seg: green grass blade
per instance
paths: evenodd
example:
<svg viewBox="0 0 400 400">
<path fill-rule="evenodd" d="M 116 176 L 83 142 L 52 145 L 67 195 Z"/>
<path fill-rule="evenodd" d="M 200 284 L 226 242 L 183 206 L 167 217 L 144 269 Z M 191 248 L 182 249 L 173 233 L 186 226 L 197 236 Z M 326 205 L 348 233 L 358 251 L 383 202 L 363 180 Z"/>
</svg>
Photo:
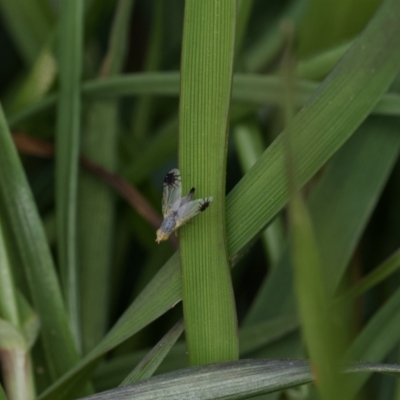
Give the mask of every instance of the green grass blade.
<svg viewBox="0 0 400 400">
<path fill-rule="evenodd" d="M 152 376 L 180 336 L 184 329 L 184 325 L 183 320 L 179 320 L 168 332 L 140 362 L 135 368 L 123 381 L 120 386 L 125 386 L 140 380 L 146 379 Z"/>
<path fill-rule="evenodd" d="M 123 400 L 138 399 L 143 400 L 171 398 L 178 399 L 187 399 L 191 397 L 200 397 L 207 387 L 207 399 L 245 399 L 259 394 L 272 392 L 276 390 L 311 382 L 313 378 L 306 360 L 241 360 L 239 361 L 219 363 L 210 365 L 179 370 L 151 378 L 123 388 L 114 389 L 94 396 L 94 400 L 117 398 Z M 141 386 L 140 390 L 137 385 Z"/>
<path fill-rule="evenodd" d="M 134 0 L 120 0 L 117 5 L 109 39 L 108 50 L 104 61 L 103 61 L 100 78 L 110 77 L 119 74 L 123 68 L 126 56 L 127 48 L 128 32 L 127 32 L 130 20 L 131 13 L 134 6 Z"/>
<path fill-rule="evenodd" d="M 165 14 L 165 5 L 163 0 L 156 0 L 154 3 L 152 13 L 152 27 L 150 30 L 150 35 L 145 62 L 143 70 L 147 72 L 158 70 L 160 66 L 164 34 L 163 17 Z M 149 135 L 149 129 L 151 126 L 151 119 L 154 107 L 154 99 L 149 96 L 143 96 L 138 101 L 135 107 L 132 123 L 133 137 L 137 139 L 138 143 L 142 144 L 146 141 Z"/>
<path fill-rule="evenodd" d="M 20 319 L 13 276 L 10 261 L 6 247 L 6 243 L 4 233 L 3 223 L 0 219 L 0 294 L 0 314 L 1 318 L 7 321 L 16 327 L 20 327 Z"/>
<path fill-rule="evenodd" d="M 336 46 L 311 57 L 305 60 L 299 62 L 296 70 L 298 78 L 316 80 L 325 77 L 350 47 L 353 42 L 350 41 L 343 44 Z"/>
<path fill-rule="evenodd" d="M 357 337 L 352 344 L 346 353 L 346 358 L 350 360 L 365 360 L 377 362 L 386 358 L 391 350 L 393 350 L 398 343 L 400 334 L 400 324 L 398 323 L 400 316 L 400 290 L 397 290 L 391 297 L 370 320 L 367 325 Z M 370 374 L 364 374 L 354 378 L 350 390 L 353 398 L 365 382 L 369 378 Z"/>
<path fill-rule="evenodd" d="M 336 289 L 345 270 L 367 222 L 380 195 L 397 158 L 400 146 L 400 137 L 396 134 L 396 126 L 382 117 L 372 117 L 361 126 L 357 132 L 334 157 L 328 165 L 324 175 L 311 195 L 308 202 L 322 259 L 325 266 L 324 271 L 324 279 L 327 283 L 330 292 Z M 253 323 L 282 314 L 283 310 L 293 314 L 294 302 L 291 292 L 291 271 L 288 251 L 277 266 L 260 291 L 246 319 L 247 323 Z M 266 304 L 278 304 L 275 308 L 266 308 Z"/>
<path fill-rule="evenodd" d="M 150 94 L 162 96 L 179 96 L 179 74 L 175 72 L 164 73 L 129 74 L 113 77 L 108 79 L 88 81 L 82 85 L 83 94 L 89 98 L 110 98 L 135 96 L 143 94 Z M 280 77 L 273 75 L 235 74 L 233 79 L 232 96 L 232 101 L 239 102 L 247 102 L 255 104 L 279 105 L 282 101 L 280 87 Z M 57 95 L 49 95 L 41 101 L 26 107 L 8 118 L 11 126 L 15 126 L 25 119 L 51 107 L 57 102 Z M 378 114 L 400 116 L 400 95 L 389 93 L 379 97 L 377 104 L 373 107 L 372 112 Z M 295 104 L 300 107 L 309 101 L 310 97 L 319 87 L 318 83 L 306 81 L 299 81 L 295 99 Z"/>
<path fill-rule="evenodd" d="M 289 214 L 292 227 L 292 257 L 297 304 L 300 317 L 303 334 L 314 372 L 318 378 L 318 388 L 322 399 L 343 399 L 343 387 L 339 380 L 338 365 L 337 337 L 332 321 L 332 316 L 329 312 L 329 299 L 322 275 L 322 268 L 311 220 L 305 205 L 299 193 L 294 193 L 289 206 Z"/>
<path fill-rule="evenodd" d="M 345 399 L 345 388 L 340 379 L 339 369 L 340 341 L 343 333 L 336 329 L 333 322 L 338 315 L 333 314 L 337 310 L 329 310 L 331 299 L 328 293 L 323 277 L 323 267 L 312 221 L 298 183 L 298 175 L 297 154 L 293 153 L 292 145 L 293 141 L 292 130 L 294 129 L 293 120 L 294 109 L 292 104 L 294 92 L 295 76 L 295 62 L 291 52 L 292 28 L 287 24 L 288 43 L 282 61 L 282 88 L 284 98 L 283 107 L 286 130 L 284 134 L 286 159 L 287 179 L 290 196 L 288 211 L 289 223 L 291 227 L 291 238 L 290 245 L 294 276 L 294 287 L 296 295 L 296 302 L 301 322 L 301 328 L 313 372 L 317 378 L 316 385 L 321 399 L 329 400 Z"/>
<path fill-rule="evenodd" d="M 253 354 L 266 345 L 272 344 L 299 328 L 299 324 L 295 316 L 287 316 L 289 317 L 277 318 L 263 323 L 241 328 L 239 332 L 240 353 L 241 357 L 246 357 Z M 121 356 L 110 361 L 102 365 L 96 371 L 93 380 L 95 387 L 100 391 L 118 386 L 119 382 L 128 374 L 132 366 L 137 364 L 151 350 L 140 350 L 132 354 Z M 188 363 L 185 343 L 181 342 L 173 347 L 157 371 L 157 374 L 168 372 L 178 369 L 187 367 Z"/>
<path fill-rule="evenodd" d="M 13 39 L 21 55 L 25 60 L 27 64 L 33 63 L 36 59 L 39 53 L 49 36 L 51 30 L 52 18 L 49 6 L 43 8 L 43 3 L 36 0 L 0 0 L 0 7 L 2 16 L 11 36 Z"/>
<path fill-rule="evenodd" d="M 152 280 L 151 282 L 135 300 L 99 345 L 94 348 L 76 367 L 72 369 L 60 380 L 38 397 L 42 399 L 50 400 L 56 398 L 60 400 L 65 398 L 69 398 L 70 394 L 74 392 L 74 388 L 78 387 L 87 379 L 97 360 L 110 350 L 122 343 L 127 339 L 171 308 L 181 300 L 181 273 L 179 267 L 179 255 L 177 252 L 164 266 Z"/>
<path fill-rule="evenodd" d="M 339 297 L 338 301 L 341 301 L 353 299 L 363 294 L 375 286 L 394 273 L 399 270 L 400 266 L 400 249 L 393 254 L 378 266 L 364 278 L 355 286 Z"/>
<path fill-rule="evenodd" d="M 109 281 L 111 274 L 112 244 L 114 225 L 114 197 L 110 188 L 88 173 L 83 171 L 80 175 L 78 205 L 79 224 L 78 229 L 80 246 L 79 251 L 82 345 L 84 353 L 90 351 L 105 336 L 109 314 Z M 116 171 L 117 161 L 118 114 L 118 100 L 102 100 L 91 103 L 88 112 L 87 126 L 82 141 L 82 152 L 85 157 L 112 172 Z M 130 0 L 120 0 L 117 5 L 111 31 L 108 50 L 102 65 L 100 77 L 104 78 L 120 73 L 125 59 L 127 37 L 131 12 L 134 2 Z"/>
<path fill-rule="evenodd" d="M 342 152 L 335 161 L 337 170 L 333 171 L 334 165 L 326 171 L 326 175 L 321 181 L 321 186 L 310 196 L 309 204 L 316 230 L 319 246 L 324 249 L 322 253 L 323 258 L 325 279 L 331 294 L 336 290 L 345 272 L 348 263 L 370 217 L 397 159 L 400 149 L 400 138 L 397 134 L 397 118 L 370 117 L 362 126 L 354 137 L 348 142 L 346 152 Z M 336 197 L 335 207 L 338 211 L 334 210 L 331 205 L 334 193 L 340 188 L 344 193 Z M 341 236 L 340 242 L 336 245 L 331 238 Z M 353 194 L 356 187 L 359 195 L 357 200 Z M 340 220 L 333 215 L 339 216 L 344 211 Z M 338 226 L 347 220 L 346 225 Z M 353 171 L 352 176 L 348 176 L 350 171 Z M 349 167 L 346 171 L 345 165 Z"/>
<path fill-rule="evenodd" d="M 253 124 L 240 124 L 235 127 L 233 132 L 236 148 L 243 172 L 247 173 L 253 165 L 254 165 L 265 150 L 260 130 Z M 264 231 L 262 235 L 262 240 L 265 251 L 271 267 L 273 267 L 278 261 L 285 247 L 284 228 L 283 220 L 281 216 L 277 216 Z"/>
<path fill-rule="evenodd" d="M 308 2 L 302 1 L 291 1 L 284 10 L 281 17 L 276 19 L 271 26 L 267 26 L 266 30 L 262 34 L 260 38 L 246 50 L 243 56 L 243 62 L 247 71 L 259 71 L 266 67 L 277 55 L 282 48 L 284 40 L 284 36 L 280 26 L 281 20 L 288 19 L 292 21 L 297 25 L 303 16 Z"/>
<path fill-rule="evenodd" d="M 148 379 L 129 386 L 116 389 L 85 398 L 95 400 L 117 399 L 122 400 L 134 400 L 171 399 L 204 398 L 205 387 L 207 399 L 244 399 L 265 393 L 269 393 L 312 382 L 313 378 L 307 360 L 241 360 L 239 361 L 211 364 L 206 366 L 184 369 Z M 345 368 L 346 373 L 375 372 L 400 376 L 400 366 L 391 364 L 360 363 L 358 364 L 351 364 Z"/>
<path fill-rule="evenodd" d="M 254 5 L 254 0 L 237 0 L 237 19 L 236 26 L 235 49 L 235 57 L 237 58 L 239 53 L 241 52 L 242 48 L 243 41 L 245 36 L 251 13 Z"/>
<path fill-rule="evenodd" d="M 396 75 L 400 67 L 400 43 L 397 39 L 400 35 L 400 27 L 393 16 L 400 11 L 400 3 L 394 0 L 387 0 L 382 6 L 363 33 L 359 37 L 326 80 L 298 114 L 293 118 L 293 152 L 298 160 L 299 182 L 302 186 L 337 150 L 352 134 L 370 112 Z M 227 205 L 227 231 L 230 254 L 235 254 L 240 250 L 244 243 L 248 243 L 282 207 L 287 200 L 287 193 L 283 155 L 283 141 L 281 135 L 264 153 L 262 157 L 230 193 Z M 242 210 L 248 210 L 246 222 L 230 216 L 240 215 Z M 273 193 L 273 199 L 265 202 L 265 193 Z M 259 195 L 255 196 L 253 187 L 257 187 Z M 382 34 L 383 26 L 386 33 Z"/>
<path fill-rule="evenodd" d="M 48 92 L 56 77 L 57 71 L 57 67 L 55 59 L 50 50 L 50 46 L 45 46 L 40 53 L 32 68 L 17 88 L 12 90 L 9 97 L 5 103 L 5 108 L 6 114 L 22 109 L 28 105 L 39 101 Z"/>
<path fill-rule="evenodd" d="M 0 139 L 1 157 L 0 180 L 0 213 L 13 242 L 27 280 L 35 309 L 39 314 L 41 322 L 41 332 L 49 371 L 53 379 L 58 378 L 77 362 L 78 357 L 69 328 L 66 313 L 63 302 L 51 255 L 37 210 L 20 161 L 14 146 L 4 118 L 4 115 L 0 109 Z"/>
<path fill-rule="evenodd" d="M 85 354 L 89 351 L 104 337 L 108 321 L 109 302 L 109 288 L 113 231 L 114 227 L 114 195 L 111 189 L 88 172 L 82 171 L 80 175 L 78 201 L 79 272 L 80 304 L 80 312 L 82 336 L 82 349 Z M 112 172 L 116 169 L 116 159 L 117 105 L 112 101 L 99 101 L 89 105 L 87 125 L 82 143 L 82 152 L 86 157 Z"/>
<path fill-rule="evenodd" d="M 60 267 L 62 285 L 70 320 L 70 326 L 77 344 L 81 348 L 81 340 L 79 306 L 78 268 L 77 261 L 77 245 L 76 241 L 77 233 L 77 197 L 78 175 L 78 164 L 80 133 L 80 87 L 83 45 L 83 2 L 79 0 L 61 2 L 60 12 L 59 55 L 60 85 L 60 92 L 58 103 L 56 138 L 56 205 L 58 260 Z"/>
<path fill-rule="evenodd" d="M 236 1 L 217 0 L 210 2 L 199 2 L 195 0 L 188 0 L 185 4 L 180 109 L 179 162 L 182 176 L 183 192 L 187 193 L 194 186 L 197 190 L 197 197 L 213 196 L 213 203 L 194 223 L 181 229 L 181 257 L 183 302 L 186 338 L 190 360 L 193 365 L 234 359 L 238 358 L 238 347 L 236 313 L 226 248 L 225 223 L 225 178 L 228 117 L 231 89 L 236 13 Z"/>
<path fill-rule="evenodd" d="M 2 326 L 0 337 L 0 357 L 3 371 L 6 371 L 3 376 L 3 380 L 10 398 L 21 399 L 26 398 L 33 399 L 35 395 L 32 366 L 29 353 L 29 346 L 28 342 L 24 336 L 18 304 L 16 290 L 12 273 L 12 267 L 7 248 L 4 233 L 3 225 L 0 220 L 0 322 Z M 11 334 L 12 340 L 16 337 L 21 339 L 16 345 L 8 347 L 4 335 L 4 327 L 8 326 L 12 328 Z M 20 368 L 22 364 L 25 368 Z"/>
</svg>

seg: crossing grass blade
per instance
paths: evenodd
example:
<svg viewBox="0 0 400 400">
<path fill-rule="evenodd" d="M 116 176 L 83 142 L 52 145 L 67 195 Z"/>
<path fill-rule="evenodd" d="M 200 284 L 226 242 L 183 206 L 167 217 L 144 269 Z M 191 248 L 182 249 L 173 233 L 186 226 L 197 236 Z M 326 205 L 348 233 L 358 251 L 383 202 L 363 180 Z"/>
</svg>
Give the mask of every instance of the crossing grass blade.
<svg viewBox="0 0 400 400">
<path fill-rule="evenodd" d="M 278 318 L 262 323 L 239 329 L 240 356 L 245 358 L 252 356 L 262 347 L 268 345 L 272 345 L 282 338 L 298 329 L 299 325 L 296 316 L 287 316 L 289 317 Z M 132 366 L 137 364 L 151 350 L 142 350 L 131 354 L 119 357 L 103 364 L 96 371 L 93 378 L 93 382 L 97 389 L 101 391 L 118 386 L 119 382 L 127 375 Z M 181 342 L 175 345 L 168 354 L 163 362 L 158 369 L 158 373 L 166 373 L 178 369 L 187 367 L 188 363 L 185 343 Z"/>
<path fill-rule="evenodd" d="M 308 362 L 304 360 L 240 360 L 180 370 L 148 379 L 132 385 L 97 394 L 80 400 L 109 400 L 113 399 L 126 400 L 135 400 L 168 399 L 172 398 L 176 399 L 203 398 L 205 386 L 207 389 L 207 399 L 228 399 L 233 400 L 244 399 L 265 393 L 269 393 L 279 390 L 285 389 L 312 382 L 313 378 Z M 344 368 L 344 372 L 358 375 L 362 372 L 375 372 L 399 376 L 400 370 L 399 365 L 370 363 L 353 363 Z"/>
<path fill-rule="evenodd" d="M 82 85 L 82 94 L 88 98 L 103 98 L 130 97 L 145 94 L 149 94 L 161 96 L 176 97 L 179 93 L 179 72 L 166 72 L 164 73 L 126 74 L 107 79 L 88 81 Z M 249 103 L 257 105 L 278 105 L 282 102 L 280 89 L 280 78 L 275 75 L 238 74 L 233 76 L 232 101 Z M 9 116 L 8 120 L 11 127 L 15 127 L 22 121 L 53 106 L 57 100 L 57 95 L 53 94 L 46 97 L 39 102 L 28 106 Z M 381 95 L 371 112 L 377 114 L 399 116 L 400 112 L 400 95 L 393 93 Z M 319 88 L 319 83 L 302 80 L 298 82 L 298 88 L 295 99 L 295 104 L 299 107 L 303 106 L 314 92 Z"/>
<path fill-rule="evenodd" d="M 183 320 L 179 320 L 167 333 L 140 362 L 123 381 L 120 386 L 125 386 L 137 381 L 149 378 L 152 376 L 180 336 L 184 329 L 184 325 Z"/>
<path fill-rule="evenodd" d="M 308 202 L 324 267 L 324 279 L 331 294 L 336 290 L 366 224 L 380 195 L 397 158 L 400 147 L 400 139 L 396 132 L 395 123 L 381 117 L 370 117 L 333 158 L 327 166 L 325 173 L 311 195 Z M 247 323 L 253 323 L 282 314 L 281 312 L 292 313 L 294 309 L 294 300 L 291 294 L 292 276 L 288 251 L 286 251 L 279 263 L 261 289 L 246 319 Z M 276 308 L 267 307 L 268 304 L 279 304 Z"/>
</svg>

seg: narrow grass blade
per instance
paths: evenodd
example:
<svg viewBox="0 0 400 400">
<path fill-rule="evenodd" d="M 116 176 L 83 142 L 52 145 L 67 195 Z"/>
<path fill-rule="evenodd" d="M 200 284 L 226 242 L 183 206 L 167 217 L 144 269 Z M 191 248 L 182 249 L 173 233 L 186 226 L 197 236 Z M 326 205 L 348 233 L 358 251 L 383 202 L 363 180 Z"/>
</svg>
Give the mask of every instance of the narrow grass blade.
<svg viewBox="0 0 400 400">
<path fill-rule="evenodd" d="M 166 73 L 127 74 L 107 79 L 88 81 L 82 85 L 82 94 L 89 98 L 105 98 L 130 97 L 144 94 L 177 97 L 179 93 L 179 73 L 175 72 L 164 72 Z M 279 77 L 273 75 L 235 74 L 233 79 L 232 94 L 232 101 L 239 102 L 246 102 L 254 104 L 279 105 L 282 101 L 280 89 Z M 13 127 L 25 119 L 53 106 L 57 100 L 57 95 L 50 95 L 39 102 L 31 105 L 9 116 L 9 123 Z M 400 116 L 400 96 L 392 93 L 382 95 L 370 112 L 378 114 Z M 295 99 L 295 104 L 300 107 L 304 105 L 319 86 L 317 82 L 299 81 Z"/>
<path fill-rule="evenodd" d="M 214 200 L 209 208 L 191 225 L 181 229 L 182 234 L 180 242 L 181 250 L 182 288 L 186 338 L 190 362 L 195 365 L 212 362 L 236 359 L 238 355 L 237 325 L 235 305 L 226 248 L 225 223 L 225 178 L 228 117 L 231 90 L 236 12 L 236 1 L 217 0 L 201 2 L 189 0 L 185 4 L 180 109 L 179 158 L 184 194 L 192 187 L 196 188 L 198 197 L 212 196 Z"/>
<path fill-rule="evenodd" d="M 246 124 L 242 123 L 234 127 L 233 134 L 240 163 L 244 174 L 248 172 L 253 165 L 254 165 L 265 150 L 265 146 L 262 139 L 261 133 L 255 125 L 251 123 Z M 271 267 L 273 267 L 278 261 L 285 247 L 284 228 L 282 217 L 278 215 L 269 225 L 264 231 L 262 235 L 262 241 L 266 255 Z"/>
<path fill-rule="evenodd" d="M 165 30 L 163 26 L 163 18 L 165 14 L 165 4 L 163 0 L 157 0 L 153 2 L 152 17 L 149 42 L 143 70 L 146 72 L 157 71 L 160 66 L 164 35 L 165 35 Z M 154 105 L 154 99 L 149 96 L 142 96 L 138 101 L 135 107 L 132 120 L 133 137 L 136 138 L 139 144 L 145 143 L 149 135 L 149 129 L 151 126 L 151 121 Z"/>
<path fill-rule="evenodd" d="M 400 145 L 400 138 L 396 132 L 396 124 L 381 117 L 372 117 L 361 126 L 358 131 L 333 158 L 328 165 L 324 174 L 309 199 L 308 203 L 313 222 L 318 245 L 324 265 L 324 279 L 331 293 L 336 289 L 342 277 L 358 241 L 380 195 L 398 156 Z M 292 282 L 289 252 L 287 250 L 276 267 L 259 292 L 250 312 L 246 319 L 246 323 L 253 323 L 282 314 L 283 310 L 287 313 L 293 313 L 295 305 L 291 294 Z M 266 308 L 268 304 L 276 304 L 280 306 L 273 308 Z"/>
<path fill-rule="evenodd" d="M 69 315 L 71 329 L 78 347 L 81 348 L 81 340 L 79 306 L 78 268 L 77 261 L 77 199 L 78 173 L 78 164 L 80 133 L 80 86 L 82 62 L 83 30 L 83 2 L 79 0 L 61 1 L 60 8 L 59 58 L 60 82 L 60 95 L 58 101 L 56 140 L 56 206 L 58 259 L 60 267 L 63 290 Z"/>
<path fill-rule="evenodd" d="M 312 382 L 313 378 L 307 360 L 241 360 L 239 361 L 212 364 L 180 370 L 148 379 L 132 385 L 108 391 L 84 398 L 86 400 L 109 400 L 113 399 L 124 400 L 135 400 L 168 399 L 172 398 L 185 400 L 189 398 L 210 399 L 244 399 L 265 393 L 269 393 Z M 399 365 L 367 363 L 351 364 L 345 368 L 346 373 L 376 372 L 400 376 L 400 369 Z"/>
<path fill-rule="evenodd" d="M 18 308 L 16 291 L 10 261 L 6 247 L 6 242 L 4 236 L 4 231 L 3 222 L 0 218 L 0 293 L 0 314 L 1 318 L 7 321 L 16 327 L 19 327 L 21 322 Z"/>
<path fill-rule="evenodd" d="M 31 65 L 36 59 L 42 47 L 48 38 L 53 22 L 52 14 L 49 4 L 45 8 L 43 3 L 36 0 L 1 0 L 0 5 L 1 13 L 8 30 L 16 45 L 21 55 L 25 60 L 28 65 Z"/>
<path fill-rule="evenodd" d="M 79 241 L 79 274 L 80 312 L 82 336 L 82 351 L 86 354 L 104 337 L 108 320 L 109 282 L 110 276 L 112 243 L 114 224 L 114 203 L 115 197 L 112 190 L 89 171 L 81 171 L 79 175 L 78 214 L 77 230 Z M 117 105 L 112 101 L 91 103 L 88 112 L 88 118 L 84 136 L 82 142 L 82 152 L 84 156 L 110 171 L 114 171 L 116 166 L 116 155 Z"/>
<path fill-rule="evenodd" d="M 385 359 L 389 353 L 398 344 L 400 335 L 400 324 L 398 323 L 400 316 L 400 290 L 397 290 L 391 297 L 370 320 L 367 325 L 357 337 L 351 345 L 346 354 L 347 360 L 361 360 L 378 362 Z M 370 376 L 370 374 L 365 374 L 355 377 L 350 388 L 350 392 L 353 398 Z"/>
<path fill-rule="evenodd" d="M 295 78 L 295 63 L 292 53 L 291 43 L 293 39 L 293 26 L 284 25 L 288 38 L 282 64 L 282 90 L 284 97 L 283 107 L 286 129 L 284 138 L 285 142 L 286 157 L 287 179 L 290 196 L 288 210 L 289 221 L 291 228 L 291 239 L 290 244 L 292 261 L 294 273 L 294 285 L 302 333 L 310 360 L 311 367 L 316 378 L 316 385 L 321 399 L 327 400 L 346 399 L 345 387 L 341 381 L 338 367 L 339 357 L 342 352 L 339 346 L 342 333 L 336 329 L 333 320 L 339 316 L 334 314 L 335 309 L 329 313 L 329 306 L 331 302 L 323 276 L 320 255 L 311 218 L 301 193 L 298 178 L 297 154 L 293 154 L 293 139 L 292 132 L 294 128 L 293 121 L 293 101 Z"/>
<path fill-rule="evenodd" d="M 302 79 L 318 80 L 326 76 L 334 66 L 351 46 L 352 40 L 345 43 L 337 46 L 336 46 L 311 57 L 307 59 L 303 60 L 299 62 L 296 71 L 298 77 Z"/>
<path fill-rule="evenodd" d="M 241 357 L 253 354 L 266 345 L 275 343 L 282 338 L 298 329 L 299 324 L 295 316 L 278 318 L 262 323 L 243 328 L 239 330 L 240 353 Z M 94 384 L 99 391 L 118 386 L 119 382 L 127 375 L 132 365 L 139 363 L 151 349 L 138 351 L 132 354 L 121 356 L 100 366 L 93 377 Z M 157 370 L 157 374 L 168 372 L 178 369 L 187 367 L 188 363 L 185 343 L 182 342 L 175 345 L 166 356 L 164 361 Z"/>
<path fill-rule="evenodd" d="M 303 16 L 307 6 L 307 1 L 290 1 L 283 11 L 281 17 L 276 19 L 272 25 L 266 27 L 265 31 L 261 34 L 259 39 L 255 40 L 254 44 L 250 45 L 242 57 L 244 65 L 247 71 L 253 72 L 262 70 L 264 68 L 277 56 L 283 45 L 284 36 L 280 27 L 280 21 L 286 19 L 293 21 L 297 25 Z"/>
<path fill-rule="evenodd" d="M 400 250 L 398 250 L 388 258 L 371 272 L 364 278 L 354 287 L 350 289 L 345 293 L 338 298 L 337 301 L 344 301 L 348 300 L 353 299 L 363 294 L 380 283 L 387 278 L 399 270 L 400 266 Z"/>
<path fill-rule="evenodd" d="M 111 272 L 112 244 L 114 225 L 114 197 L 112 191 L 95 177 L 84 172 L 80 174 L 78 205 L 78 214 L 79 218 L 78 229 L 80 249 L 79 257 L 82 340 L 82 347 L 85 354 L 89 351 L 105 336 L 109 313 L 109 281 Z M 116 171 L 117 161 L 117 143 L 119 119 L 118 114 L 118 100 L 101 100 L 92 102 L 89 106 L 87 124 L 82 142 L 82 152 L 85 157 L 111 172 Z M 129 24 L 133 4 L 133 0 L 118 0 L 109 40 L 108 50 L 102 65 L 100 75 L 101 79 L 121 73 L 126 54 L 126 46 Z"/>
<path fill-rule="evenodd" d="M 178 339 L 184 329 L 184 325 L 183 320 L 179 320 L 168 332 L 142 360 L 135 368 L 123 381 L 120 386 L 125 386 L 137 381 L 149 378 L 152 376 Z"/>
<path fill-rule="evenodd" d="M 12 113 L 24 108 L 26 106 L 37 102 L 42 99 L 47 92 L 48 92 L 56 77 L 57 71 L 57 67 L 55 59 L 50 50 L 50 46 L 46 45 L 41 51 L 31 70 L 29 72 L 18 87 L 13 89 L 4 105 L 6 114 Z"/>
<path fill-rule="evenodd" d="M 299 194 L 294 194 L 290 202 L 289 210 L 292 227 L 293 248 L 292 252 L 295 287 L 297 295 L 297 302 L 302 325 L 302 330 L 315 375 L 318 376 L 318 388 L 322 399 L 343 399 L 343 386 L 340 382 L 337 368 L 338 358 L 337 338 L 332 321 L 332 316 L 329 312 L 329 300 L 321 271 L 322 267 L 317 248 L 311 221 L 304 203 Z"/>
<path fill-rule="evenodd" d="M 12 268 L 4 238 L 4 232 L 1 220 L 0 221 L 0 358 L 3 372 L 3 380 L 8 394 L 11 399 L 32 399 L 36 396 L 33 381 L 33 373 L 29 351 L 29 344 L 24 335 L 23 328 L 18 305 L 17 296 L 12 275 Z M 7 339 L 7 327 L 12 328 L 9 329 L 11 338 Z M 17 338 L 19 339 L 15 345 L 8 345 Z"/>
<path fill-rule="evenodd" d="M 58 281 L 56 276 L 52 258 L 38 213 L 21 164 L 15 149 L 2 112 L 0 108 L 0 139 L 1 157 L 0 180 L 0 209 L 1 219 L 5 222 L 7 233 L 11 236 L 15 252 L 20 260 L 30 291 L 35 309 L 39 314 L 41 322 L 41 333 L 50 375 L 55 379 L 62 375 L 78 361 L 78 355 L 70 331 Z"/>
<path fill-rule="evenodd" d="M 239 53 L 241 52 L 242 45 L 246 32 L 251 13 L 254 5 L 254 0 L 237 0 L 237 21 L 236 25 L 235 46 L 235 57 L 237 58 Z"/>
<path fill-rule="evenodd" d="M 179 255 L 177 252 L 163 267 L 139 296 L 135 300 L 99 345 L 94 348 L 77 366 L 69 371 L 62 379 L 39 396 L 40 399 L 50 400 L 56 398 L 59 400 L 70 397 L 88 377 L 99 359 L 107 352 L 123 342 L 178 303 L 181 299 L 181 273 L 179 267 Z"/>
</svg>

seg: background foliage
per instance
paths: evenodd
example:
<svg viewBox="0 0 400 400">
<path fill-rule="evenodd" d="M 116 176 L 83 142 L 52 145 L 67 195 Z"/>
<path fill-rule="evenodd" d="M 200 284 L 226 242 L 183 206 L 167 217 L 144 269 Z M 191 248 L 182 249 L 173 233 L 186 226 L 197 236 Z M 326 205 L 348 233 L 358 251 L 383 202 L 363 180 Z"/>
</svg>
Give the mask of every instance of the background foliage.
<svg viewBox="0 0 400 400">
<path fill-rule="evenodd" d="M 400 325 L 399 321 L 400 213 L 399 125 L 400 5 L 396 0 L 317 1 L 205 0 L 142 0 L 94 1 L 0 0 L 0 100 L 0 359 L 2 367 L 0 399 L 71 399 L 94 395 L 93 399 L 182 398 L 197 394 L 201 398 L 322 399 L 399 399 L 399 382 L 386 374 L 398 374 Z M 158 246 L 153 241 L 161 220 L 162 181 L 166 172 L 179 165 L 185 192 L 195 185 L 197 197 L 214 196 L 214 203 L 176 236 Z"/>
</svg>

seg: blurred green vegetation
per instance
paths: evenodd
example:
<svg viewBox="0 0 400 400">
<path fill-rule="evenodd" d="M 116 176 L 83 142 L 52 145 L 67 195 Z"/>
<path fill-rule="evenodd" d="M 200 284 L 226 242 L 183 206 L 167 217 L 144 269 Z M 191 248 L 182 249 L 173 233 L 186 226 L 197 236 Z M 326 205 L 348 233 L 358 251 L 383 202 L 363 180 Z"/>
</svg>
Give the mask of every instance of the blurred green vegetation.
<svg viewBox="0 0 400 400">
<path fill-rule="evenodd" d="M 0 398 L 17 399 L 72 399 L 119 387 L 125 398 L 143 398 L 122 390 L 131 382 L 198 364 L 231 360 L 232 376 L 221 367 L 209 381 L 221 379 L 213 398 L 228 396 L 227 388 L 237 383 L 236 399 L 259 395 L 258 399 L 399 399 L 400 385 L 393 377 L 372 372 L 400 373 L 391 364 L 399 363 L 400 169 L 398 158 L 400 147 L 400 5 L 398 0 L 287 0 L 283 1 L 235 0 L 128 0 L 100 1 L 0 0 L 0 269 L 0 359 L 2 367 Z M 210 209 L 179 231 L 181 237 L 156 245 L 155 232 L 161 221 L 161 203 L 164 174 L 176 166 L 181 169 L 184 192 L 196 186 L 196 198 L 214 196 Z M 166 392 L 150 395 L 186 398 L 185 380 L 201 393 L 208 383 L 200 367 L 166 376 Z M 338 371 L 344 361 L 370 361 L 350 370 L 365 372 L 344 378 Z M 263 359 L 310 359 L 310 368 L 303 362 L 257 361 Z M 234 363 L 238 356 L 254 361 Z M 183 315 L 187 334 L 181 336 Z"/>
</svg>

